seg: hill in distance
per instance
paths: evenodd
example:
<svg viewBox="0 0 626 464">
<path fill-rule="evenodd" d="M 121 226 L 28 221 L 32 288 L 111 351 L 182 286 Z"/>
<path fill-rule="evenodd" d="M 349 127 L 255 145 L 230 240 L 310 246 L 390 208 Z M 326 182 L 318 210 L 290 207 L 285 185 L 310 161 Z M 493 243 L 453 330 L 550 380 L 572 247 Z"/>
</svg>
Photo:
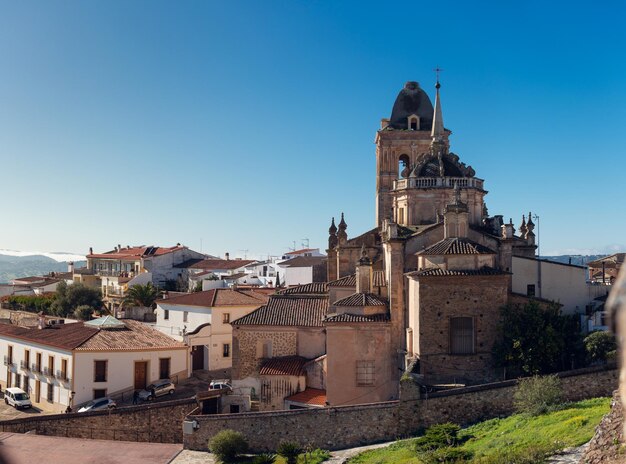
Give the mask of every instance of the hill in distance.
<svg viewBox="0 0 626 464">
<path fill-rule="evenodd" d="M 29 255 L 25 256 L 5 255 L 0 253 L 0 283 L 7 283 L 11 280 L 20 277 L 45 275 L 51 272 L 67 272 L 68 268 L 68 261 L 58 261 L 45 255 Z M 81 261 L 74 261 L 76 267 L 81 267 L 87 265 L 84 259 Z"/>
</svg>

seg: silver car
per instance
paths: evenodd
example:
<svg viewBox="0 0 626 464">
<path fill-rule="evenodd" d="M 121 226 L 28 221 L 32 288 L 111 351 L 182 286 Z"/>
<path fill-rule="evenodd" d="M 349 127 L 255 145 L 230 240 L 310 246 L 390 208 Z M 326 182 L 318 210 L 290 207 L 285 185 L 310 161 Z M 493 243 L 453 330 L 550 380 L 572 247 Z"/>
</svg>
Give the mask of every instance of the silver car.
<svg viewBox="0 0 626 464">
<path fill-rule="evenodd" d="M 83 406 L 78 410 L 78 413 L 95 411 L 115 408 L 117 406 L 114 400 L 104 397 L 106 398 L 101 398 L 95 399 L 89 402 Z"/>
<path fill-rule="evenodd" d="M 166 395 L 170 395 L 174 394 L 176 388 L 174 384 L 168 379 L 160 379 L 149 385 L 143 390 L 139 392 L 139 399 L 146 401 L 151 401 L 158 397 Z"/>
</svg>

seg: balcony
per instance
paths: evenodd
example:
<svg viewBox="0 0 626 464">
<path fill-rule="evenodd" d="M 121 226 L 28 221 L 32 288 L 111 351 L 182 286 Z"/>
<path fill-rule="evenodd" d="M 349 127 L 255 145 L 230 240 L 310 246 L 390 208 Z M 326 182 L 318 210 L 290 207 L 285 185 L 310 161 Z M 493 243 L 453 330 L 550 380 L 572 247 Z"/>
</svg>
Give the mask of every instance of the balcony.
<svg viewBox="0 0 626 464">
<path fill-rule="evenodd" d="M 31 371 L 34 373 L 41 373 L 41 367 L 34 363 L 31 366 Z"/>
<path fill-rule="evenodd" d="M 59 370 L 57 370 L 56 373 L 55 377 L 59 380 L 65 382 L 69 382 L 70 380 L 68 376 L 67 377 L 67 373 Z"/>
<path fill-rule="evenodd" d="M 54 373 L 53 370 L 48 367 L 44 367 L 43 370 L 43 374 L 47 377 L 54 377 Z"/>
<path fill-rule="evenodd" d="M 421 177 L 419 178 L 411 178 L 399 179 L 394 181 L 394 190 L 411 189 L 444 188 L 454 188 L 455 184 L 458 184 L 459 188 L 472 188 L 483 189 L 483 180 L 473 177 L 441 177 L 431 178 Z"/>
<path fill-rule="evenodd" d="M 24 361 L 20 361 L 20 368 L 23 370 L 30 371 L 30 367 L 28 362 Z"/>
<path fill-rule="evenodd" d="M 10 368 L 13 367 L 15 367 L 15 362 L 14 364 L 13 359 L 8 357 L 9 356 L 4 356 L 4 365 Z"/>
</svg>

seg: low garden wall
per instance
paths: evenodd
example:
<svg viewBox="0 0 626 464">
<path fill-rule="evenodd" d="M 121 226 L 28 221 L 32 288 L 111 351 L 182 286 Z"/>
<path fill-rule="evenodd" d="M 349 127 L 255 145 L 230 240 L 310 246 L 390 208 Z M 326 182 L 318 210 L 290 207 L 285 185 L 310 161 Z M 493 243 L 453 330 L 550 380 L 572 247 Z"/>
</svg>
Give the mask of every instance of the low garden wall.
<svg viewBox="0 0 626 464">
<path fill-rule="evenodd" d="M 510 414 L 513 409 L 513 395 L 516 384 L 515 380 L 462 388 L 429 394 L 409 379 L 401 383 L 401 400 L 381 403 L 302 410 L 280 411 L 217 415 L 189 415 L 186 420 L 196 426 L 192 433 L 184 434 L 184 445 L 187 449 L 206 450 L 209 439 L 222 429 L 231 429 L 243 432 L 253 451 L 273 451 L 281 441 L 288 440 L 327 449 L 338 449 L 358 446 L 405 437 L 433 424 L 450 421 L 464 426 L 481 420 Z M 565 399 L 571 401 L 600 396 L 610 396 L 618 384 L 618 372 L 615 366 L 604 366 L 560 373 Z"/>
</svg>

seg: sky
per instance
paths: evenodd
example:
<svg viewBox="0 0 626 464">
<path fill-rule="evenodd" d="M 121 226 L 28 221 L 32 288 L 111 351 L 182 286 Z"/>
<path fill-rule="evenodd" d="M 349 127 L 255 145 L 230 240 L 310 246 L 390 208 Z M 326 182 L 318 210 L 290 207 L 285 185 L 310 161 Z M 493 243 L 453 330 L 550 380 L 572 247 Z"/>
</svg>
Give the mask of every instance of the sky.
<svg viewBox="0 0 626 464">
<path fill-rule="evenodd" d="M 294 246 L 327 247 L 329 219 L 344 212 L 350 237 L 374 228 L 375 162 L 374 138 L 382 118 L 389 117 L 394 100 L 406 81 L 415 80 L 434 98 L 435 67 L 443 67 L 441 95 L 445 126 L 452 130 L 451 149 L 486 182 L 488 211 L 520 223 L 522 214 L 536 213 L 541 254 L 626 252 L 626 117 L 625 2 L 509 2 L 225 1 L 0 1 L 0 197 L 1 201 L 0 242 L 1 249 L 72 252 L 108 251 L 118 244 L 171 246 L 180 243 L 209 254 L 254 257 L 282 254 Z"/>
</svg>

